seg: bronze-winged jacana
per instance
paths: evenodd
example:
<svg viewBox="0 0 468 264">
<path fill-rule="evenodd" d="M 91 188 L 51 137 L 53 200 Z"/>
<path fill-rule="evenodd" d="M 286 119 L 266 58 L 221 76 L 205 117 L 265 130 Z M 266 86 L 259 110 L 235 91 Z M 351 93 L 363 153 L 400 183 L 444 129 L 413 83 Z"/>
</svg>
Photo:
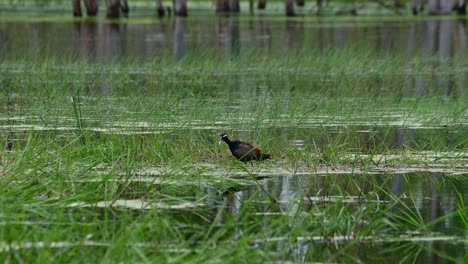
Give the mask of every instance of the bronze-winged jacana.
<svg viewBox="0 0 468 264">
<path fill-rule="evenodd" d="M 256 160 L 265 160 L 271 158 L 271 154 L 262 153 L 262 150 L 259 148 L 257 148 L 249 143 L 237 140 L 230 141 L 226 134 L 221 134 L 219 138 L 219 144 L 223 141 L 227 143 L 231 152 L 233 156 L 239 160 L 244 162 Z"/>
</svg>

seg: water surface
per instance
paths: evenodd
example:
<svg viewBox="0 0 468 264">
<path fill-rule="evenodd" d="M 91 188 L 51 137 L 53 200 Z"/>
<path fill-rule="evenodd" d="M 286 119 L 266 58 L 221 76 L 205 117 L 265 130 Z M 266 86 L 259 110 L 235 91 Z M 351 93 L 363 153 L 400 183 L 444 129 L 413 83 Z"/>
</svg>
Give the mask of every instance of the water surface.
<svg viewBox="0 0 468 264">
<path fill-rule="evenodd" d="M 12 205 L 27 209 L 2 220 L 3 228 L 43 229 L 34 232 L 43 232 L 68 222 L 91 230 L 71 230 L 89 247 L 112 247 L 108 234 L 123 230 L 149 216 L 151 221 L 142 233 L 154 230 L 153 221 L 180 226 L 179 236 L 191 241 L 190 248 L 178 247 L 177 240 L 172 252 L 187 251 L 205 242 L 193 237 L 232 226 L 224 235 L 237 241 L 251 231 L 244 223 L 261 224 L 264 237 L 246 242 L 248 249 L 260 249 L 273 255 L 279 251 L 287 254 L 274 256 L 277 261 L 307 262 L 318 261 L 334 262 L 337 255 L 344 254 L 348 261 L 401 261 L 401 249 L 418 263 L 461 261 L 466 247 L 466 225 L 454 214 L 468 199 L 466 177 L 468 116 L 465 107 L 468 82 L 467 20 L 446 19 L 411 21 L 389 21 L 342 19 L 338 21 L 299 19 L 289 20 L 241 16 L 230 17 L 151 19 L 143 23 L 122 19 L 118 22 L 80 20 L 64 22 L 0 22 L 0 97 L 1 101 L 0 134 L 5 161 L 1 160 L 0 171 L 6 186 L 15 186 L 9 192 L 31 183 L 32 199 Z M 230 160 L 226 146 L 216 146 L 217 136 L 224 131 L 257 144 L 274 154 L 272 163 L 240 165 Z M 373 209 L 376 221 L 384 219 L 406 224 L 405 230 L 388 228 L 356 240 L 353 236 L 374 220 L 358 218 Z M 0 243 L 0 252 L 46 247 L 40 236 L 37 242 Z M 225 63 L 225 67 L 204 69 L 202 64 L 212 58 Z M 59 206 L 64 214 L 51 220 L 41 216 Z M 154 248 L 152 238 L 144 237 L 135 247 Z M 71 248 L 74 243 L 55 241 L 50 248 Z M 308 229 L 291 235 L 290 230 L 300 230 L 300 221 L 307 221 Z M 71 161 L 66 159 L 81 151 L 85 153 Z M 28 168 L 23 159 L 31 159 L 32 168 Z M 293 57 L 300 65 L 286 64 Z M 360 60 L 372 65 L 359 65 Z"/>
</svg>

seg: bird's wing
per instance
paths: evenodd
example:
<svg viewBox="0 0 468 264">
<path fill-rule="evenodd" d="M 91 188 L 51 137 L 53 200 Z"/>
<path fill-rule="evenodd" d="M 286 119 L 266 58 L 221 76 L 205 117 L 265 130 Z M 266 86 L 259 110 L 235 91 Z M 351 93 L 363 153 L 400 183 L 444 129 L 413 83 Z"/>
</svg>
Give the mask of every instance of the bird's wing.
<svg viewBox="0 0 468 264">
<path fill-rule="evenodd" d="M 251 144 L 250 143 L 241 141 L 239 147 L 243 149 L 245 149 L 246 152 L 254 152 L 258 154 L 262 154 L 262 149 L 254 146 Z"/>
<path fill-rule="evenodd" d="M 255 148 L 252 144 L 245 142 L 241 141 L 239 145 L 239 148 L 245 149 L 247 151 L 251 151 L 252 149 L 256 149 Z"/>
</svg>

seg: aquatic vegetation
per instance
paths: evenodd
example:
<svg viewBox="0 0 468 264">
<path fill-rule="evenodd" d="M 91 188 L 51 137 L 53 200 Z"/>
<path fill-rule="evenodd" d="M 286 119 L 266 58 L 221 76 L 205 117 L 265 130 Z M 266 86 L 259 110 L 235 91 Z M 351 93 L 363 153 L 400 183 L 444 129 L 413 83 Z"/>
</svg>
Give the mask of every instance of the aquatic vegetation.
<svg viewBox="0 0 468 264">
<path fill-rule="evenodd" d="M 466 52 L 442 59 L 436 55 L 415 54 L 409 57 L 396 50 L 381 51 L 362 46 L 326 50 L 301 48 L 286 51 L 273 40 L 270 51 L 265 52 L 255 46 L 230 57 L 217 56 L 215 49 L 198 53 L 197 45 L 180 59 L 174 60 L 174 53 L 143 60 L 120 57 L 111 62 L 99 59 L 63 57 L 37 52 L 30 58 L 19 50 L 0 61 L 0 193 L 0 256 L 10 262 L 69 262 L 73 260 L 79 262 L 205 262 L 249 260 L 253 262 L 278 261 L 302 262 L 317 261 L 328 262 L 423 261 L 434 257 L 444 261 L 462 261 L 467 243 L 467 138 Z M 246 165 L 230 156 L 229 150 L 218 145 L 218 135 L 225 132 L 254 143 L 272 153 L 273 159 Z M 308 44 L 312 36 L 305 35 Z"/>
</svg>

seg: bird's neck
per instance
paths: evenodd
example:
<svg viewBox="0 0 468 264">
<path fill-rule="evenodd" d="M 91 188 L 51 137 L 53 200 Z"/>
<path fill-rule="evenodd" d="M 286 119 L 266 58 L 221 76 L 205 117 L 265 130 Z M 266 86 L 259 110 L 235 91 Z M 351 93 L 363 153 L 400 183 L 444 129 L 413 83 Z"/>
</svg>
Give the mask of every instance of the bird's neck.
<svg viewBox="0 0 468 264">
<path fill-rule="evenodd" d="M 229 145 L 231 145 L 231 141 L 228 139 L 230 138 L 224 137 L 225 138 L 221 139 Z"/>
<path fill-rule="evenodd" d="M 227 143 L 230 149 L 232 149 L 234 147 L 234 143 L 233 142 L 228 139 L 230 138 L 223 138 L 223 141 Z"/>
</svg>

